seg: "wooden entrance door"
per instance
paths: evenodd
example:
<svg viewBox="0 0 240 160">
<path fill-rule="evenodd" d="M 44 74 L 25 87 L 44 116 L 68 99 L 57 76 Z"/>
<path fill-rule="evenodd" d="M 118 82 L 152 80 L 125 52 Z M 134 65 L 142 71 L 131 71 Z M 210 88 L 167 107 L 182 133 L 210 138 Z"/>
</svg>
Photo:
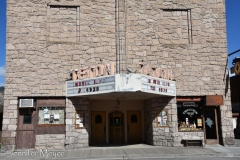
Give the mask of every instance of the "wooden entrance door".
<svg viewBox="0 0 240 160">
<path fill-rule="evenodd" d="M 218 127 L 218 121 L 216 108 L 215 107 L 213 108 L 208 108 L 204 109 L 204 124 L 205 132 L 206 144 L 219 144 L 219 140 Z"/>
<path fill-rule="evenodd" d="M 106 113 L 103 111 L 92 111 L 91 114 L 91 143 L 95 145 L 98 144 L 106 144 Z"/>
<path fill-rule="evenodd" d="M 27 149 L 34 148 L 35 146 L 35 129 L 37 117 L 37 113 L 35 109 L 33 108 L 27 108 L 25 109 L 19 109 L 18 126 L 17 135 L 17 139 L 16 148 L 19 149 Z"/>
<path fill-rule="evenodd" d="M 141 143 L 142 136 L 141 135 L 141 111 L 139 110 L 137 111 L 127 111 L 127 129 L 128 143 Z"/>
<path fill-rule="evenodd" d="M 116 112 L 110 113 L 109 116 L 109 143 L 114 144 L 123 144 L 124 142 L 124 125 L 123 121 L 124 117 L 123 113 L 121 113 L 117 111 Z"/>
</svg>

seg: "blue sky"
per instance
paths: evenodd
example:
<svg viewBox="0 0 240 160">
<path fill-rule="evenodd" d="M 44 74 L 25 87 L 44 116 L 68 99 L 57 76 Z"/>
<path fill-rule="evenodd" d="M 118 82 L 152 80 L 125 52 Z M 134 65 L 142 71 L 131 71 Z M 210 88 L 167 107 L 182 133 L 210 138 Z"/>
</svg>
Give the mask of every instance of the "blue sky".
<svg viewBox="0 0 240 160">
<path fill-rule="evenodd" d="M 6 0 L 0 0 L 0 86 L 3 86 L 4 84 L 5 65 L 6 48 Z"/>
<path fill-rule="evenodd" d="M 228 52 L 229 54 L 240 49 L 240 0 L 226 0 L 226 13 L 227 31 L 227 36 L 228 48 Z M 232 60 L 236 57 L 240 57 L 240 52 L 237 53 L 230 56 L 229 57 L 228 61 L 230 68 L 232 65 Z"/>
<path fill-rule="evenodd" d="M 235 51 L 240 49 L 240 4 L 240 0 L 226 0 L 226 9 L 227 29 L 227 35 L 228 49 L 228 53 L 231 53 Z M 6 48 L 6 0 L 0 0 L 0 86 L 4 85 L 5 64 Z M 236 56 L 240 56 L 240 52 L 229 57 L 229 64 L 231 67 L 232 61 Z"/>
</svg>

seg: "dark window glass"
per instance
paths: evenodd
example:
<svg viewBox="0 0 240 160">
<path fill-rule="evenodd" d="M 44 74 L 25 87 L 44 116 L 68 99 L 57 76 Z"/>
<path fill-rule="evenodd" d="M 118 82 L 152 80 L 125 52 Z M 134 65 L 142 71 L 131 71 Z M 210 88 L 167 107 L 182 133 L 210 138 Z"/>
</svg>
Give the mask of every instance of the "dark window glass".
<svg viewBox="0 0 240 160">
<path fill-rule="evenodd" d="M 119 117 L 114 117 L 114 126 L 121 126 L 121 118 Z"/>
<path fill-rule="evenodd" d="M 95 123 L 102 123 L 102 119 L 101 115 L 96 115 L 95 119 Z"/>
<path fill-rule="evenodd" d="M 215 116 L 214 109 L 206 109 L 208 110 L 204 110 L 205 123 L 206 135 L 206 139 L 217 139 L 217 132 L 216 127 Z"/>
<path fill-rule="evenodd" d="M 202 130 L 203 126 L 202 121 L 202 115 L 201 110 L 198 104 L 194 106 L 185 106 L 181 105 L 181 107 L 177 107 L 178 119 L 178 125 L 179 131 L 191 131 Z"/>
<path fill-rule="evenodd" d="M 26 114 L 24 115 L 23 124 L 31 124 L 31 114 Z"/>
<path fill-rule="evenodd" d="M 137 123 L 137 117 L 134 113 L 132 116 L 131 114 L 131 123 Z"/>
</svg>

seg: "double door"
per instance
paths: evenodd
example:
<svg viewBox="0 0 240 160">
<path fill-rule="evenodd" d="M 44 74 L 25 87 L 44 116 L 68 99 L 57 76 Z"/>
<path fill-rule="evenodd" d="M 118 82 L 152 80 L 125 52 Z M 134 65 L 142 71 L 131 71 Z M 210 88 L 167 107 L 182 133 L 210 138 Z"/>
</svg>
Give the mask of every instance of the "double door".
<svg viewBox="0 0 240 160">
<path fill-rule="evenodd" d="M 127 142 L 132 144 L 141 143 L 142 138 L 141 129 L 141 112 L 142 111 L 139 110 L 135 111 L 127 111 L 127 118 L 126 116 L 127 123 L 127 127 L 124 126 L 124 114 L 120 112 L 117 111 L 109 114 L 108 117 L 108 127 L 106 127 L 106 112 L 104 111 L 92 111 L 91 114 L 91 144 L 96 145 L 102 144 L 106 144 L 106 137 L 107 135 L 106 130 L 108 130 L 109 139 L 109 143 L 112 144 L 121 144 L 125 143 L 125 128 L 127 128 Z"/>
</svg>

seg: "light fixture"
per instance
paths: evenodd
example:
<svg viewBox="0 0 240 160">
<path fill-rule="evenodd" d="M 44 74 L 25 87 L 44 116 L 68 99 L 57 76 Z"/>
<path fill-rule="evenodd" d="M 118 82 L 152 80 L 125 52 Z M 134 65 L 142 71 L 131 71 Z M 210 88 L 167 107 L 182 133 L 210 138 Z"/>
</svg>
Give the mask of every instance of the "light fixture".
<svg viewBox="0 0 240 160">
<path fill-rule="evenodd" d="M 130 68 L 128 68 L 126 69 L 128 73 L 132 73 L 132 69 Z"/>
</svg>

